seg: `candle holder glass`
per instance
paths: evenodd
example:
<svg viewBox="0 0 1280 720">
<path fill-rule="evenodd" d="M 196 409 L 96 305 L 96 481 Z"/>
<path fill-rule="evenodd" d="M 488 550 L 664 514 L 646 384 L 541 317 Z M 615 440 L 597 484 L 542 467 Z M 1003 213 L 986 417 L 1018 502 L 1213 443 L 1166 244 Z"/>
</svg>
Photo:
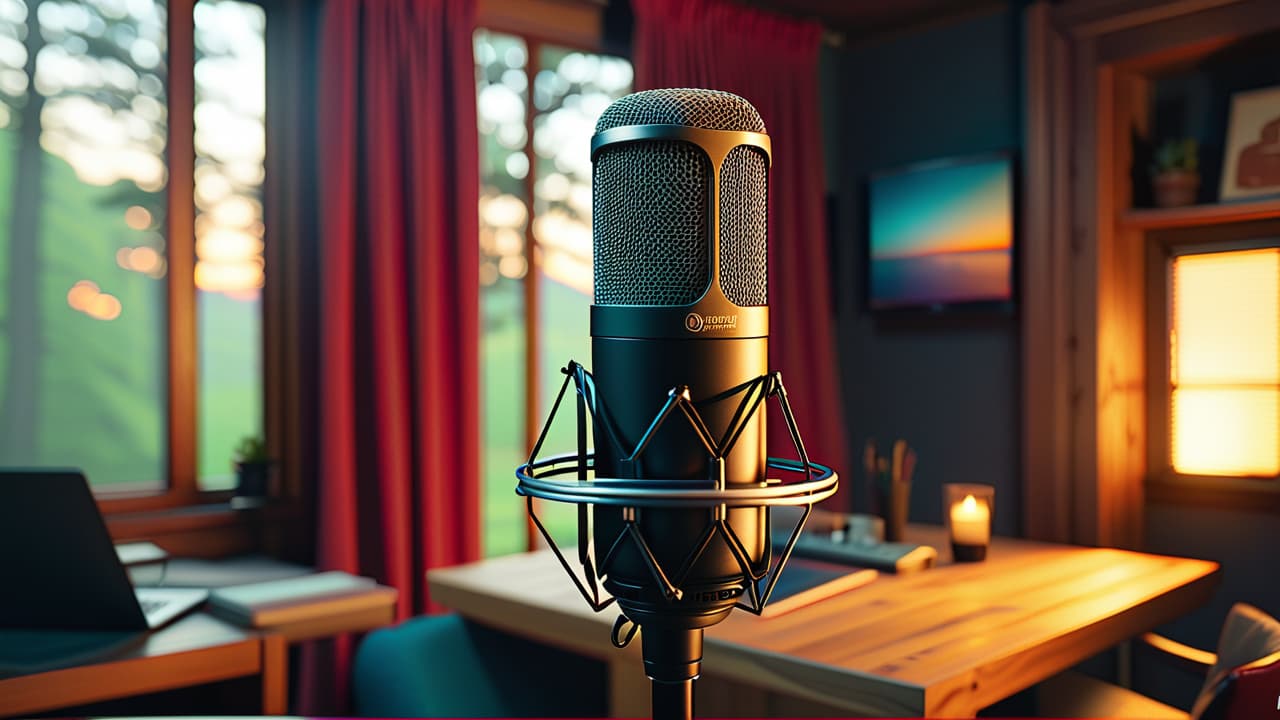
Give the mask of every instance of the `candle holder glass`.
<svg viewBox="0 0 1280 720">
<path fill-rule="evenodd" d="M 946 526 L 952 549 L 953 559 L 957 562 L 971 562 L 984 560 L 990 543 L 992 520 L 994 509 L 994 487 L 990 485 L 953 483 L 943 485 L 943 504 Z"/>
</svg>

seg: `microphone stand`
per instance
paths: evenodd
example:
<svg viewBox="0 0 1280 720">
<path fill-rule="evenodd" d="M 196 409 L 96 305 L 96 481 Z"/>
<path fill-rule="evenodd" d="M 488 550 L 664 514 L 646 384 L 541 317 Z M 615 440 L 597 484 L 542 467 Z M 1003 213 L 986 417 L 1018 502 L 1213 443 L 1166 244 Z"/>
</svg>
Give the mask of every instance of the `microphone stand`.
<svg viewBox="0 0 1280 720">
<path fill-rule="evenodd" d="M 767 457 L 767 469 L 803 475 L 802 481 L 730 485 L 725 482 L 724 457 L 738 436 L 730 431 L 722 443 L 715 443 L 689 399 L 687 388 L 674 388 L 636 448 L 622 459 L 631 462 L 644 450 L 649 436 L 678 408 L 706 447 L 713 472 L 711 484 L 656 480 L 660 489 L 631 478 L 588 478 L 597 458 L 586 448 L 585 415 L 608 430 L 608 418 L 598 410 L 592 376 L 572 360 L 563 371 L 566 376 L 528 462 L 516 469 L 517 493 L 526 497 L 529 516 L 588 605 L 597 613 L 615 602 L 623 612 L 613 627 L 611 641 L 616 648 L 624 648 L 643 628 L 642 651 L 646 675 L 650 678 L 653 720 L 693 720 L 693 685 L 701 670 L 704 629 L 725 619 L 736 607 L 760 616 L 815 504 L 834 494 L 838 475 L 829 467 L 808 460 L 778 372 L 756 378 L 734 416 L 737 425 L 745 424 L 766 398 L 777 398 L 800 460 Z M 763 508 L 775 505 L 803 506 L 804 512 L 775 563 L 770 566 L 768 549 L 759 568 L 727 520 L 728 508 Z M 638 522 L 638 510 L 652 509 L 664 512 L 712 510 L 708 525 L 680 564 L 660 563 Z M 581 580 L 535 512 L 535 497 L 578 505 L 578 558 L 585 576 Z M 576 386 L 578 410 L 578 453 L 537 459 L 570 381 Z M 717 535 L 724 541 L 737 564 L 732 575 L 717 578 L 699 577 L 684 588 L 686 577 Z M 617 534 L 604 537 L 610 549 L 599 568 L 595 566 L 589 522 L 593 517 L 590 506 L 619 508 Z M 634 553 L 625 583 L 609 571 L 623 547 Z M 662 566 L 683 568 L 670 578 Z M 600 579 L 611 597 L 601 596 Z"/>
<path fill-rule="evenodd" d="M 652 720 L 692 720 L 693 692 L 693 684 L 694 680 L 691 678 L 680 682 L 668 682 L 652 680 Z"/>
<path fill-rule="evenodd" d="M 693 691 L 694 681 L 700 673 L 704 632 L 702 627 L 688 628 L 659 624 L 644 628 L 642 635 L 642 649 L 646 674 L 651 680 L 652 720 L 693 720 Z"/>
</svg>

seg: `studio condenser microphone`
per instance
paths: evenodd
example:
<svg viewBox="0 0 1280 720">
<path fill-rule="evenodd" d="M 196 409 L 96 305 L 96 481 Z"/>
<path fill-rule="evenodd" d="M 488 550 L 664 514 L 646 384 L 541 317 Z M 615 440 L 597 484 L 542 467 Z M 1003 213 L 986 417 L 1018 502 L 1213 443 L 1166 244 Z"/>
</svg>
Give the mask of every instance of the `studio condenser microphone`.
<svg viewBox="0 0 1280 720">
<path fill-rule="evenodd" d="M 721 621 L 737 606 L 759 614 L 803 524 L 795 528 L 782 554 L 771 549 L 769 506 L 811 505 L 835 492 L 836 473 L 806 458 L 779 376 L 768 368 L 767 249 L 769 142 L 762 119 L 748 101 L 729 93 L 694 88 L 643 91 L 616 100 L 600 117 L 592 141 L 594 303 L 591 308 L 592 372 L 570 361 L 564 387 L 573 382 L 578 403 L 579 453 L 539 462 L 540 441 L 529 464 L 518 469 L 520 494 L 579 504 L 579 558 L 587 577 L 578 587 L 597 610 L 604 607 L 595 584 L 598 577 L 624 614 L 614 628 L 614 643 L 623 646 L 640 627 L 646 673 L 653 681 L 653 717 L 691 717 L 692 683 L 701 668 L 703 629 Z M 780 402 L 799 460 L 767 458 L 764 402 L 771 397 Z M 789 484 L 767 478 L 767 470 L 797 473 L 804 479 Z M 586 448 L 588 416 L 595 453 Z M 575 473 L 574 483 L 552 478 Z"/>
</svg>

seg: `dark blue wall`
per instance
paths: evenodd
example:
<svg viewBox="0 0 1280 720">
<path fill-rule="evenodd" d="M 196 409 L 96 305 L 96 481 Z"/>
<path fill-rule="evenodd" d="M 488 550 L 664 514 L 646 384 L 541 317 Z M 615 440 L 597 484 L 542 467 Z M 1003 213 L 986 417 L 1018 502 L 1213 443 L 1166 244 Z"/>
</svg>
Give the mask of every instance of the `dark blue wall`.
<svg viewBox="0 0 1280 720">
<path fill-rule="evenodd" d="M 1020 26 L 1013 10 L 984 15 L 896 37 L 871 45 L 827 52 L 824 72 L 830 189 L 837 199 L 833 236 L 833 258 L 838 326 L 838 350 L 850 444 L 857 459 L 868 437 L 887 445 L 900 436 L 919 452 L 910 512 L 912 521 L 941 522 L 941 485 L 946 482 L 977 482 L 996 485 L 995 528 L 999 533 L 1014 534 L 1020 529 L 1020 489 L 1018 476 L 1019 360 L 1017 320 L 1013 315 L 975 322 L 944 316 L 905 326 L 877 321 L 862 308 L 865 231 L 863 196 L 868 173 L 921 161 L 998 150 L 1018 150 L 1021 136 Z M 852 468 L 843 476 L 856 484 L 856 510 L 867 510 L 860 468 Z"/>
</svg>

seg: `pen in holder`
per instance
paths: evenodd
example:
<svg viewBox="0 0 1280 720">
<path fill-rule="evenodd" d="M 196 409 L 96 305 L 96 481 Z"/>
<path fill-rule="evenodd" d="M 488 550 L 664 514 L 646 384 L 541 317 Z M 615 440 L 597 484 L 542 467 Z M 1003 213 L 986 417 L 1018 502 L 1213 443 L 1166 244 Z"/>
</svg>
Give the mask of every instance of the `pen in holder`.
<svg viewBox="0 0 1280 720">
<path fill-rule="evenodd" d="M 903 440 L 895 441 L 891 457 L 879 457 L 874 441 L 869 440 L 864 451 L 864 467 L 876 513 L 882 517 L 884 522 L 884 539 L 888 542 L 902 542 L 908 514 L 912 474 L 916 463 L 916 455 Z"/>
</svg>

